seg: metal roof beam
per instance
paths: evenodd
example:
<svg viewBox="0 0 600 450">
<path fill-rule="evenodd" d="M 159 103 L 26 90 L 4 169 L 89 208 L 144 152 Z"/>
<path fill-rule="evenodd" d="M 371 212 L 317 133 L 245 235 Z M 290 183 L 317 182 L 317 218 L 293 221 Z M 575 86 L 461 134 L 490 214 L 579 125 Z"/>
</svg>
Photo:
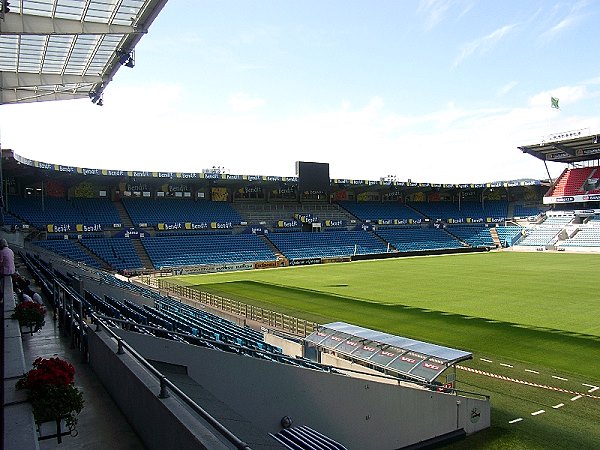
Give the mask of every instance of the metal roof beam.
<svg viewBox="0 0 600 450">
<path fill-rule="evenodd" d="M 43 74 L 29 73 L 0 72 L 0 86 L 4 89 L 26 88 L 27 87 L 44 86 L 63 85 L 83 83 L 90 84 L 101 83 L 104 81 L 102 77 L 97 75 L 86 75 L 82 76 L 76 75 Z"/>
<path fill-rule="evenodd" d="M 35 89 L 2 89 L 0 92 L 0 104 L 21 103 L 27 103 L 60 100 L 65 100 L 81 98 L 89 98 L 87 92 L 73 92 L 72 90 L 63 92 L 59 91 L 42 91 Z"/>
<path fill-rule="evenodd" d="M 563 145 L 559 143 L 553 143 L 552 145 L 557 149 L 566 153 L 572 156 L 576 156 L 576 153 L 574 149 L 570 147 Z"/>
<path fill-rule="evenodd" d="M 5 20 L 0 22 L 0 34 L 5 35 L 94 35 L 121 34 L 143 34 L 147 33 L 147 29 L 130 26 L 95 22 L 88 22 L 76 20 L 28 15 L 12 14 L 6 14 Z"/>
<path fill-rule="evenodd" d="M 526 146 L 522 146 L 518 147 L 522 152 L 528 154 L 537 158 L 543 161 L 545 161 L 545 155 L 541 154 L 541 153 L 530 148 Z"/>
</svg>

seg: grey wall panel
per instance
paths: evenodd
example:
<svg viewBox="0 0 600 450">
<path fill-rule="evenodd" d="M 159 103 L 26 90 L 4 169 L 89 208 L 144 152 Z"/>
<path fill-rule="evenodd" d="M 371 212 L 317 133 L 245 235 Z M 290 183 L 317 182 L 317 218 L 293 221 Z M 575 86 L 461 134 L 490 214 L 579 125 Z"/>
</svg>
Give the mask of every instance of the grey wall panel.
<svg viewBox="0 0 600 450">
<path fill-rule="evenodd" d="M 175 449 L 182 450 L 222 450 L 234 448 L 231 444 L 224 442 L 220 436 L 216 437 L 212 430 L 208 428 L 205 422 L 192 413 L 173 395 L 165 399 L 158 398 L 159 382 L 128 354 L 119 355 L 115 353 L 116 344 L 107 336 L 106 332 L 90 333 L 88 341 L 89 345 L 90 365 L 115 402 L 123 412 L 148 449 L 153 450 Z"/>
<path fill-rule="evenodd" d="M 471 431 L 485 427 L 489 412 L 489 402 L 475 399 L 463 402 L 461 397 L 424 390 L 378 383 L 226 353 L 118 330 L 119 334 L 148 359 L 188 366 L 188 375 L 233 409 L 260 427 L 271 432 L 279 432 L 281 417 L 291 416 L 294 425 L 307 425 L 353 449 L 395 449 L 462 428 L 467 428 Z M 470 421 L 470 409 L 475 407 L 482 413 L 476 424 Z"/>
</svg>

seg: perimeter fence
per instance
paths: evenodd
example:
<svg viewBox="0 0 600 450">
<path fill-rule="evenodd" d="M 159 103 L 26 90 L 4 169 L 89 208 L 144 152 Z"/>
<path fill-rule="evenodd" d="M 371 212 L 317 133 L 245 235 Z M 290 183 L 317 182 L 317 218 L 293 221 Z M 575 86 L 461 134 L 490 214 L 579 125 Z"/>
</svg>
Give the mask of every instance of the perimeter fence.
<svg viewBox="0 0 600 450">
<path fill-rule="evenodd" d="M 305 337 L 317 329 L 318 325 L 317 323 L 245 303 L 232 299 L 199 290 L 195 288 L 176 284 L 162 277 L 157 278 L 148 276 L 143 276 L 138 279 L 149 286 L 176 296 L 181 299 L 186 299 L 194 303 L 199 303 L 241 318 L 259 323 L 270 328 L 297 336 Z"/>
</svg>

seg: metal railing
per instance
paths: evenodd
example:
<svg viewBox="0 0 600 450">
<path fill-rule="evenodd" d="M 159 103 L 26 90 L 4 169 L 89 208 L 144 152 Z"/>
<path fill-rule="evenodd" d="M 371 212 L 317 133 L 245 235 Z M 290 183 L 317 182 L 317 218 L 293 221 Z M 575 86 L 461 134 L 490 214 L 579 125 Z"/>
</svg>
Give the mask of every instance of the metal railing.
<svg viewBox="0 0 600 450">
<path fill-rule="evenodd" d="M 84 311 L 81 298 L 59 280 L 54 279 L 54 301 L 55 313 L 59 320 L 59 325 L 67 335 L 71 335 L 71 345 L 78 348 L 85 353 L 89 350 L 87 344 L 87 336 L 91 331 L 84 318 L 84 314 L 91 318 L 93 323 L 98 327 L 96 331 L 105 330 L 117 343 L 116 355 L 128 353 L 160 382 L 160 390 L 157 396 L 162 399 L 168 398 L 171 391 L 214 429 L 218 433 L 239 450 L 251 450 L 251 447 L 236 436 L 182 391 L 163 374 L 153 366 L 141 355 L 110 328 L 103 317 L 91 311 Z M 113 322 L 117 320 L 110 318 Z"/>
<path fill-rule="evenodd" d="M 184 286 L 173 283 L 163 278 L 158 279 L 149 277 L 141 277 L 140 280 L 148 285 L 170 293 L 184 299 L 188 299 L 194 302 L 203 304 L 219 310 L 263 324 L 266 326 L 298 336 L 304 337 L 315 331 L 319 327 L 317 323 L 245 303 L 225 297 L 197 290 L 188 286 Z M 155 285 L 151 285 L 154 281 Z"/>
<path fill-rule="evenodd" d="M 108 326 L 104 323 L 103 319 L 92 313 L 91 316 L 94 320 L 97 326 L 101 327 L 95 331 L 105 330 L 113 338 L 117 341 L 117 349 L 116 354 L 120 355 L 128 353 L 159 381 L 160 385 L 160 390 L 157 396 L 162 399 L 170 397 L 169 391 L 173 392 L 181 400 L 228 441 L 238 449 L 243 450 L 251 450 L 251 447 L 236 436 L 186 394 L 180 389 L 163 374 L 153 366 L 131 346 L 119 336 Z"/>
</svg>

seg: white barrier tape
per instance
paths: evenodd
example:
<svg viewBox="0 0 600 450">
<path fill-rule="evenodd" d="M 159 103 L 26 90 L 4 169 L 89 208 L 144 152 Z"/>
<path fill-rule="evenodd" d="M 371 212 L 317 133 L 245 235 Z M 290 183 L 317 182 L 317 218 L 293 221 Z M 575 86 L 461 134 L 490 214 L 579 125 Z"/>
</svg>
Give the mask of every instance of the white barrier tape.
<svg viewBox="0 0 600 450">
<path fill-rule="evenodd" d="M 516 379 L 472 368 L 459 365 L 454 366 L 461 370 L 462 370 L 481 375 L 502 380 L 530 386 L 554 391 L 578 395 L 580 399 L 583 396 L 590 398 L 596 399 L 600 399 L 600 397 L 584 393 L 582 393 L 552 386 L 544 385 Z"/>
</svg>

